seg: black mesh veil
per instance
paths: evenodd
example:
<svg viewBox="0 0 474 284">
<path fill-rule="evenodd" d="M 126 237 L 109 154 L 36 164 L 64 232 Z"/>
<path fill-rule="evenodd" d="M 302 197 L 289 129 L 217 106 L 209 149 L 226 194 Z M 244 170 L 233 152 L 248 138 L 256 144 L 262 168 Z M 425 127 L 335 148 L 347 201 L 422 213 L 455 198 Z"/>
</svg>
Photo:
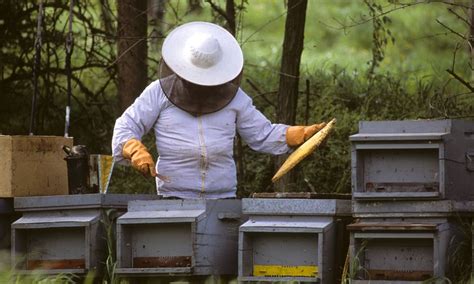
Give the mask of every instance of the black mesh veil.
<svg viewBox="0 0 474 284">
<path fill-rule="evenodd" d="M 160 84 L 164 93 L 173 104 L 187 112 L 193 115 L 200 115 L 215 112 L 225 107 L 235 96 L 240 85 L 242 72 L 234 79 L 222 85 L 210 86 L 205 86 L 194 84 L 180 77 L 170 69 L 163 59 L 161 58 L 159 72 Z"/>
</svg>

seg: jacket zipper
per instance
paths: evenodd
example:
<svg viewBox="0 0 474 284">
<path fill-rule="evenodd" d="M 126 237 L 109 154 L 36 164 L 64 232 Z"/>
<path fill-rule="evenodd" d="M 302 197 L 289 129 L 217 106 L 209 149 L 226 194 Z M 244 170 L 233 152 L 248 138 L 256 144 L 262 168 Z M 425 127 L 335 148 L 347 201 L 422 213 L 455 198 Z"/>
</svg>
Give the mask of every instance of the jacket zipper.
<svg viewBox="0 0 474 284">
<path fill-rule="evenodd" d="M 207 152 L 205 144 L 203 129 L 202 117 L 200 115 L 198 118 L 199 144 L 200 142 L 200 165 L 201 185 L 201 190 L 200 194 L 201 198 L 204 195 L 205 191 L 205 182 L 207 163 Z"/>
</svg>

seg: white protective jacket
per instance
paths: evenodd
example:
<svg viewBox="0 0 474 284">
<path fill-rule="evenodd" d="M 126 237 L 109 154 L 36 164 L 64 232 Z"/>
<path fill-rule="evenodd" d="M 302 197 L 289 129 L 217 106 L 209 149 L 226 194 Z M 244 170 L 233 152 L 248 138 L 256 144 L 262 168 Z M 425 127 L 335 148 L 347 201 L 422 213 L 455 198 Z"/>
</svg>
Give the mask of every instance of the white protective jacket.
<svg viewBox="0 0 474 284">
<path fill-rule="evenodd" d="M 222 109 L 216 112 L 199 116 L 194 116 L 182 110 L 171 103 L 164 94 L 158 80 L 149 85 L 128 109 L 116 121 L 112 142 L 112 152 L 117 163 L 123 161 L 122 148 L 125 142 L 132 138 L 140 139 L 153 128 L 156 138 L 156 145 L 159 155 L 156 167 L 157 172 L 170 178 L 170 182 L 166 182 L 156 179 L 158 194 L 182 198 L 207 198 L 211 199 L 222 198 L 236 197 L 236 168 L 233 156 L 233 142 L 237 130 L 241 137 L 253 150 L 277 155 L 286 153 L 290 150 L 286 143 L 286 133 L 287 125 L 279 124 L 273 124 L 260 112 L 255 108 L 250 97 L 240 89 L 230 103 Z"/>
</svg>

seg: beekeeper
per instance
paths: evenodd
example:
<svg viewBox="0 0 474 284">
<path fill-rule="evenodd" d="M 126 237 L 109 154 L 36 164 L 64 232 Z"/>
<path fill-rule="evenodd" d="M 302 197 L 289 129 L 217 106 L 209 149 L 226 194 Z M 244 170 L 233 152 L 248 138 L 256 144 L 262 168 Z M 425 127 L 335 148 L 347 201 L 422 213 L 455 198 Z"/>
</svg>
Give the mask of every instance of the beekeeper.
<svg viewBox="0 0 474 284">
<path fill-rule="evenodd" d="M 112 142 L 112 150 L 116 162 L 129 160 L 133 167 L 145 175 L 156 177 L 158 193 L 166 197 L 191 198 L 230 198 L 236 196 L 236 168 L 233 156 L 233 142 L 237 131 L 252 150 L 277 155 L 287 153 L 293 147 L 298 146 L 324 126 L 323 123 L 310 126 L 289 126 L 281 124 L 273 124 L 252 104 L 252 100 L 243 90 L 239 88 L 243 69 L 243 55 L 239 44 L 229 32 L 217 25 L 205 22 L 191 22 L 178 27 L 169 34 L 162 45 L 162 59 L 160 64 L 159 79 L 150 84 L 116 122 Z M 152 157 L 140 140 L 149 130 L 154 130 L 159 157 L 156 166 Z"/>
</svg>

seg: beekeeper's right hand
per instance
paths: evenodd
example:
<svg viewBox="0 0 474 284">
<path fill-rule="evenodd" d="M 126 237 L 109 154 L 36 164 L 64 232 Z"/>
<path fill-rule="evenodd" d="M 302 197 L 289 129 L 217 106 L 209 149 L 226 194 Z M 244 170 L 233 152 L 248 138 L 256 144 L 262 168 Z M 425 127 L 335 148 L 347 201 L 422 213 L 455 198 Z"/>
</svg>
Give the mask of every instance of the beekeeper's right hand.
<svg viewBox="0 0 474 284">
<path fill-rule="evenodd" d="M 122 154 L 125 159 L 130 159 L 132 166 L 146 176 L 156 177 L 157 175 L 155 168 L 155 164 L 151 155 L 148 151 L 146 147 L 140 141 L 136 139 L 131 139 L 126 142 L 123 147 Z"/>
</svg>

